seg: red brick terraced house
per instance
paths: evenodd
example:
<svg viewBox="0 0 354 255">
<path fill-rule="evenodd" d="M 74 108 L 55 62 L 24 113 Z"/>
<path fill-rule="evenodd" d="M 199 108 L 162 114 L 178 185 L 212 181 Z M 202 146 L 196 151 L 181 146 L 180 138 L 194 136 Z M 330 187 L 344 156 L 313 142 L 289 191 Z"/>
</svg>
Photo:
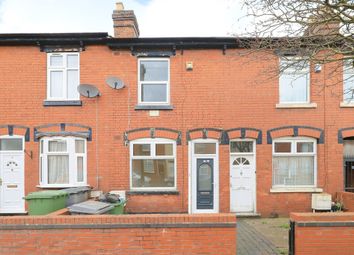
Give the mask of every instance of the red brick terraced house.
<svg viewBox="0 0 354 255">
<path fill-rule="evenodd" d="M 122 4 L 118 4 L 113 14 L 115 36 L 111 37 L 106 33 L 34 34 L 0 34 L 0 41 L 0 136 L 0 213 L 7 214 L 26 212 L 24 195 L 37 190 L 82 186 L 92 186 L 94 190 L 108 192 L 114 190 L 125 191 L 128 199 L 127 211 L 133 213 L 206 213 L 233 212 L 241 214 L 285 215 L 292 211 L 311 211 L 311 194 L 325 192 L 333 194 L 338 191 L 351 190 L 354 186 L 354 101 L 347 91 L 354 89 L 353 64 L 329 75 L 337 63 L 328 63 L 315 70 L 314 63 L 303 62 L 302 68 L 271 76 L 269 70 L 278 70 L 283 61 L 291 61 L 272 51 L 249 52 L 240 42 L 253 38 L 139 38 L 139 29 L 134 13 L 123 8 Z M 77 89 L 79 84 L 92 84 L 99 90 L 100 96 L 88 97 L 80 95 Z"/>
</svg>

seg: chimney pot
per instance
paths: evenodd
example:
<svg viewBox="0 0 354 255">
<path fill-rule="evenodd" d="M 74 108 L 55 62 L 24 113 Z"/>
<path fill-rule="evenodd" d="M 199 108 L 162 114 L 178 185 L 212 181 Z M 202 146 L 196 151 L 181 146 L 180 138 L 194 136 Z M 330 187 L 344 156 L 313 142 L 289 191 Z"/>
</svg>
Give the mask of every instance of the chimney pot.
<svg viewBox="0 0 354 255">
<path fill-rule="evenodd" d="M 124 6 L 122 2 L 117 2 L 116 5 L 116 10 L 119 11 L 123 11 L 124 10 Z"/>
</svg>

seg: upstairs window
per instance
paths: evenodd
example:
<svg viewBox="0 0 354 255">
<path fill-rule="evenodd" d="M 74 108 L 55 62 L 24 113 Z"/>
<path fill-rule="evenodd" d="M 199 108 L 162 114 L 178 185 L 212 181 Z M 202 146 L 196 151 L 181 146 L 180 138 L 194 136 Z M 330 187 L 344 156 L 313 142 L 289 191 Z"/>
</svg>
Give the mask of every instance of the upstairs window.
<svg viewBox="0 0 354 255">
<path fill-rule="evenodd" d="M 138 75 L 138 100 L 139 104 L 147 105 L 151 105 L 169 104 L 169 82 L 170 72 L 169 68 L 170 64 L 169 59 L 163 58 L 146 58 L 140 59 L 138 61 L 139 68 L 138 69 L 139 74 Z"/>
<path fill-rule="evenodd" d="M 354 103 L 354 65 L 353 60 L 345 60 L 343 63 L 343 101 L 349 103 Z"/>
<path fill-rule="evenodd" d="M 79 53 L 48 53 L 47 58 L 47 100 L 79 100 L 79 94 L 77 90 L 79 83 Z"/>
<path fill-rule="evenodd" d="M 81 186 L 86 185 L 86 140 L 81 138 L 71 137 L 48 137 L 40 139 L 40 185 L 47 187 L 60 187 Z"/>
<path fill-rule="evenodd" d="M 280 66 L 279 89 L 279 102 L 285 104 L 303 104 L 310 103 L 310 99 L 309 97 L 310 91 L 309 86 L 310 72 L 309 63 L 308 61 L 295 58 L 280 59 Z"/>
<path fill-rule="evenodd" d="M 280 138 L 273 141 L 273 187 L 314 187 L 316 184 L 316 158 L 317 154 L 316 147 L 316 140 L 314 139 L 303 137 L 299 137 L 295 138 Z"/>
</svg>

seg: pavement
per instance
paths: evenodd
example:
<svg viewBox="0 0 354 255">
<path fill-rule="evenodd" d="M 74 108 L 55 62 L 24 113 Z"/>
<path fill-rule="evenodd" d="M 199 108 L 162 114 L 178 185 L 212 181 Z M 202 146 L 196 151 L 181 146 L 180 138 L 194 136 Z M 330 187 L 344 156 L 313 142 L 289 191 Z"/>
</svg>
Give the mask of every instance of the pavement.
<svg viewBox="0 0 354 255">
<path fill-rule="evenodd" d="M 288 254 L 288 242 L 289 218 L 238 218 L 237 233 L 237 255 L 284 255 Z"/>
</svg>

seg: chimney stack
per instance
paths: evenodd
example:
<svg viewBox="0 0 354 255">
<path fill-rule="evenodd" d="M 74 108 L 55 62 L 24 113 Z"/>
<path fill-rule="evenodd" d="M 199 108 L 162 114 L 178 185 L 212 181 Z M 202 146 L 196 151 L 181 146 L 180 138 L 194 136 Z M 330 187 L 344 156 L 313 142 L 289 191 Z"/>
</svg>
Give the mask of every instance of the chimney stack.
<svg viewBox="0 0 354 255">
<path fill-rule="evenodd" d="M 112 19 L 113 19 L 114 33 L 114 37 L 119 38 L 135 38 L 139 37 L 139 29 L 136 17 L 133 10 L 125 10 L 122 2 L 117 2 L 116 4 L 116 8 L 113 12 Z"/>
<path fill-rule="evenodd" d="M 308 26 L 304 34 L 306 36 L 322 36 L 331 37 L 336 36 L 339 34 L 340 26 L 340 21 L 337 16 L 337 15 L 332 12 L 326 8 L 322 8 L 318 10 L 316 15 L 311 16 L 308 21 Z"/>
</svg>

